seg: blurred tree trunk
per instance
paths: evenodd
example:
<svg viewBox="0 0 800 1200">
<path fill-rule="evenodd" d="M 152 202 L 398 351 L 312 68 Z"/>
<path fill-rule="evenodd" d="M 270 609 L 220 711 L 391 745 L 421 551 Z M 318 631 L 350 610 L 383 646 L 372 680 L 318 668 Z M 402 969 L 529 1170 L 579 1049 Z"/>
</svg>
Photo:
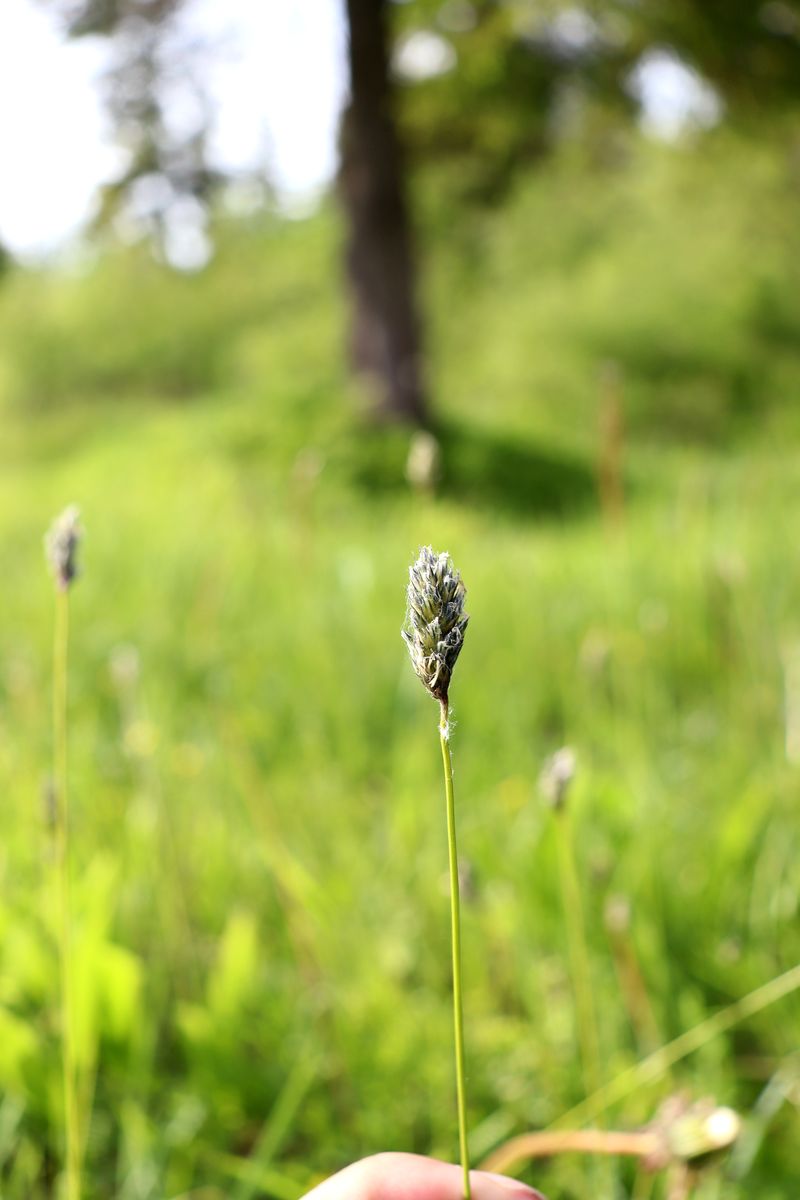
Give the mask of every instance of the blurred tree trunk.
<svg viewBox="0 0 800 1200">
<path fill-rule="evenodd" d="M 342 120 L 339 189 L 349 227 L 346 262 L 353 301 L 351 355 L 354 368 L 368 378 L 375 389 L 377 412 L 387 417 L 423 425 L 426 419 L 426 404 L 422 379 L 420 330 L 415 297 L 415 272 L 401 150 L 392 112 L 389 67 L 388 0 L 347 0 L 351 96 Z"/>
</svg>

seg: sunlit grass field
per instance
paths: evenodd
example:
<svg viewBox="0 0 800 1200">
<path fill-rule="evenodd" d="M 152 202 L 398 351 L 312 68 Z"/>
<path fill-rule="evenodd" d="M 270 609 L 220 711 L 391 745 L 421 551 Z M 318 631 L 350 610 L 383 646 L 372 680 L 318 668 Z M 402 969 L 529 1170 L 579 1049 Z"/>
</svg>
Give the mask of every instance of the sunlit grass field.
<svg viewBox="0 0 800 1200">
<path fill-rule="evenodd" d="M 326 1172 L 379 1148 L 456 1156 L 445 831 L 436 709 L 415 680 L 400 638 L 407 567 L 421 543 L 449 549 L 466 582 L 471 623 L 451 692 L 459 833 L 465 876 L 464 971 L 469 1117 L 476 1160 L 510 1135 L 554 1123 L 584 1097 L 551 814 L 536 788 L 544 757 L 565 743 L 577 750 L 578 772 L 570 799 L 605 1080 L 800 961 L 800 567 L 795 550 L 800 504 L 796 303 L 777 166 L 753 153 L 741 205 L 730 200 L 741 159 L 724 146 L 716 163 L 646 161 L 579 204 L 568 175 L 523 191 L 504 213 L 466 219 L 444 240 L 435 196 L 421 195 L 431 256 L 425 294 L 444 478 L 434 494 L 415 494 L 402 478 L 408 435 L 366 424 L 344 369 L 334 219 L 222 232 L 219 257 L 199 279 L 167 277 L 142 253 L 125 251 L 84 275 L 10 277 L 0 292 L 4 432 L 0 448 L 0 1195 L 25 1200 L 52 1195 L 61 1157 L 55 882 L 44 798 L 50 766 L 52 598 L 40 541 L 51 517 L 69 501 L 80 504 L 86 531 L 83 575 L 72 593 L 69 709 L 78 1031 L 87 1199 L 295 1198 Z M 792 994 L 706 1044 L 596 1117 L 608 1128 L 640 1128 L 679 1090 L 735 1107 L 746 1119 L 744 1144 L 698 1179 L 693 1196 L 786 1200 L 800 1175 L 800 995 Z M 626 500 L 621 520 L 602 514 L 596 486 L 604 361 L 617 362 L 627 429 L 622 445 Z M 552 1198 L 584 1200 L 598 1179 L 590 1162 L 567 1155 L 526 1172 Z M 628 1163 L 613 1163 L 613 1195 L 662 1197 Z M 606 912 L 627 907 L 629 920 L 609 930 Z M 705 175 L 703 206 L 688 185 Z"/>
</svg>

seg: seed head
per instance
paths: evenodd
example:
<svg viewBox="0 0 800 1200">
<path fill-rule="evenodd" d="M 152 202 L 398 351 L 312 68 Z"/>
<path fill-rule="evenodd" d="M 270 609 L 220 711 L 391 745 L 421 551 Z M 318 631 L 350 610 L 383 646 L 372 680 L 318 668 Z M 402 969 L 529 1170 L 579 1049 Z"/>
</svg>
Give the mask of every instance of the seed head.
<svg viewBox="0 0 800 1200">
<path fill-rule="evenodd" d="M 405 470 L 407 480 L 415 490 L 422 492 L 434 490 L 441 476 L 441 451 L 440 444 L 434 435 L 426 430 L 418 430 L 411 439 Z"/>
<path fill-rule="evenodd" d="M 45 537 L 45 553 L 57 586 L 61 590 L 67 590 L 78 574 L 77 553 L 83 531 L 79 519 L 79 509 L 74 505 L 70 505 L 55 519 Z"/>
<path fill-rule="evenodd" d="M 648 1128 L 656 1137 L 656 1145 L 646 1161 L 650 1169 L 662 1169 L 670 1163 L 697 1163 L 722 1150 L 728 1149 L 737 1141 L 742 1131 L 742 1120 L 735 1111 L 726 1107 L 718 1108 L 711 1097 L 692 1103 L 686 1095 L 677 1095 L 668 1098 L 663 1104 Z"/>
<path fill-rule="evenodd" d="M 451 675 L 462 646 L 469 617 L 464 611 L 466 589 L 448 554 L 444 552 L 438 555 L 429 547 L 423 547 L 416 562 L 409 568 L 408 603 L 406 625 L 402 635 L 408 647 L 413 667 L 421 681 L 435 699 L 446 707 Z"/>
<path fill-rule="evenodd" d="M 560 810 L 565 806 L 570 788 L 576 772 L 577 758 L 574 750 L 567 746 L 561 748 L 546 760 L 540 775 L 539 784 L 542 793 L 547 803 L 556 811 Z"/>
</svg>

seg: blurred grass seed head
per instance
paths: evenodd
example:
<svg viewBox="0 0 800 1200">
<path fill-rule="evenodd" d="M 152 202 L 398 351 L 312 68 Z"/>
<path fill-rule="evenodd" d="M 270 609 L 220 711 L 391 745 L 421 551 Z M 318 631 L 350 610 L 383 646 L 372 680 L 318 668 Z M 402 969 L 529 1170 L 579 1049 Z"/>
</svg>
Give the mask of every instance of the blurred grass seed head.
<svg viewBox="0 0 800 1200">
<path fill-rule="evenodd" d="M 70 505 L 56 517 L 45 536 L 45 554 L 58 588 L 63 591 L 67 590 L 79 573 L 77 558 L 78 549 L 83 535 L 83 530 L 81 526 L 79 508 L 75 505 Z"/>
<path fill-rule="evenodd" d="M 571 747 L 566 746 L 559 749 L 545 761 L 539 780 L 540 791 L 548 805 L 556 810 L 563 809 L 577 769 L 577 755 Z"/>
</svg>

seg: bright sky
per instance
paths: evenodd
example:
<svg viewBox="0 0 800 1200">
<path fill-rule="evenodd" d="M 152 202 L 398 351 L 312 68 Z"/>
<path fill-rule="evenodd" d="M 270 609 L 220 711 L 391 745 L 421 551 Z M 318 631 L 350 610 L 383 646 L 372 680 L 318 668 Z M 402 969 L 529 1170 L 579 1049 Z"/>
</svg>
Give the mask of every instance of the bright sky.
<svg viewBox="0 0 800 1200">
<path fill-rule="evenodd" d="M 227 169 L 254 168 L 267 161 L 272 180 L 288 195 L 305 196 L 330 179 L 334 167 L 337 120 L 345 85 L 344 34 L 340 0 L 194 0 L 190 28 L 222 47 L 208 81 L 218 109 L 211 143 L 214 163 Z M 39 254 L 62 244 L 89 217 L 97 184 L 114 174 L 121 161 L 105 123 L 96 85 L 109 51 L 99 38 L 63 45 L 49 16 L 35 0 L 0 0 L 0 241 L 22 256 Z"/>
<path fill-rule="evenodd" d="M 180 39 L 200 38 L 214 47 L 210 65 L 204 69 L 203 83 L 213 99 L 215 113 L 210 142 L 212 165 L 231 171 L 264 169 L 285 200 L 300 204 L 329 180 L 335 168 L 337 123 L 346 84 L 343 0 L 190 0 Z M 45 5 L 33 0 L 0 0 L 0 242 L 22 257 L 38 256 L 64 244 L 90 217 L 98 184 L 114 176 L 122 162 L 105 122 L 97 85 L 110 51 L 101 38 L 62 43 Z M 720 118 L 718 98 L 668 50 L 655 50 L 644 56 L 631 78 L 631 89 L 642 104 L 644 128 L 657 136 L 672 138 L 692 124 L 710 125 Z M 448 41 L 430 34 L 425 45 L 405 46 L 404 74 L 411 78 L 452 68 L 456 60 Z M 176 265 L 201 265 L 209 253 L 202 227 L 202 213 L 176 212 Z M 190 126 L 197 111 L 190 92 L 177 88 L 170 96 L 169 113 L 176 126 Z M 447 50 L 451 55 L 444 66 L 440 59 Z M 428 61 L 434 52 L 439 66 Z"/>
</svg>

